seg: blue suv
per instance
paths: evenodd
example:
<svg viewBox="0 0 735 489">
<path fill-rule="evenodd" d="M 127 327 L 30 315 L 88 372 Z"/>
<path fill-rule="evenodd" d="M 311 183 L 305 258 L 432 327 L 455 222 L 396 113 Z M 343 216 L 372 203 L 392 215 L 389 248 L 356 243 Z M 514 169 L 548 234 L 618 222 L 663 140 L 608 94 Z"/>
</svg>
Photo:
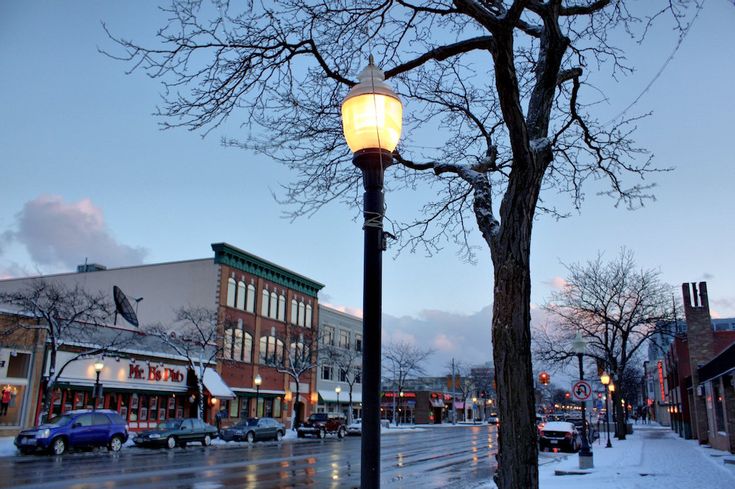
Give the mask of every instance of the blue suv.
<svg viewBox="0 0 735 489">
<path fill-rule="evenodd" d="M 28 454 L 40 449 L 60 456 L 70 448 L 83 447 L 94 447 L 107 446 L 109 450 L 115 452 L 119 451 L 128 439 L 128 428 L 124 420 L 117 412 L 109 410 L 75 410 L 62 414 L 35 428 L 24 430 L 16 437 L 14 443 L 21 453 Z"/>
</svg>

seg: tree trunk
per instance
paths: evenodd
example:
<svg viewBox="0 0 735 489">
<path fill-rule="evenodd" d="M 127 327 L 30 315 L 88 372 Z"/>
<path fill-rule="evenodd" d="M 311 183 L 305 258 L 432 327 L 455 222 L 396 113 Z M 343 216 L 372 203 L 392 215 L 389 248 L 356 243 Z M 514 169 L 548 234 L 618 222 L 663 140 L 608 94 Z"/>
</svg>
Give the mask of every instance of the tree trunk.
<svg viewBox="0 0 735 489">
<path fill-rule="evenodd" d="M 298 379 L 296 381 L 296 386 L 295 399 L 293 404 L 292 409 L 294 413 L 293 419 L 294 419 L 293 423 L 292 430 L 295 430 L 300 422 L 299 417 L 300 390 L 299 389 L 300 385 Z M 257 405 L 256 408 L 257 410 Z"/>
<path fill-rule="evenodd" d="M 197 415 L 199 420 L 203 420 L 203 394 L 204 390 L 203 383 L 203 371 L 201 375 L 197 382 L 198 391 L 197 408 Z"/>
<path fill-rule="evenodd" d="M 500 489 L 538 489 L 538 460 L 537 429 L 535 423 L 535 401 L 531 351 L 530 315 L 531 293 L 530 264 L 530 248 L 533 217 L 543 174 L 534 162 L 522 163 L 511 172 L 507 191 L 500 210 L 502 225 L 497 235 L 493 235 L 490 228 L 481 226 L 483 222 L 478 218 L 478 222 L 491 247 L 494 272 L 494 293 L 492 331 L 493 351 L 497 382 L 498 408 L 500 420 L 498 432 L 498 467 L 494 480 Z"/>
</svg>

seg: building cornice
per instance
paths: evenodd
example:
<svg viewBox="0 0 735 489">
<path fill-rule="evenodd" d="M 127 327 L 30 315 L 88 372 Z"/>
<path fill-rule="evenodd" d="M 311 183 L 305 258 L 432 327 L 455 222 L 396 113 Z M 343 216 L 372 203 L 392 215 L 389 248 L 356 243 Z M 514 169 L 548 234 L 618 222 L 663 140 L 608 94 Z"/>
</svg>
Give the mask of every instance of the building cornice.
<svg viewBox="0 0 735 489">
<path fill-rule="evenodd" d="M 211 247 L 215 253 L 214 262 L 221 265 L 225 265 L 257 276 L 279 285 L 302 293 L 315 298 L 324 285 L 301 275 L 270 262 L 226 243 L 213 243 Z"/>
</svg>

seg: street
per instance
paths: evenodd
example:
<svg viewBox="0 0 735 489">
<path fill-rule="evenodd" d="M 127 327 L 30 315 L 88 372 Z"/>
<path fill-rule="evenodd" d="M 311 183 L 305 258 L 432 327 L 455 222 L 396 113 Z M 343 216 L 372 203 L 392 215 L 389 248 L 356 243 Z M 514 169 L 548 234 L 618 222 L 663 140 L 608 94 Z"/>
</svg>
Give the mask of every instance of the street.
<svg viewBox="0 0 735 489">
<path fill-rule="evenodd" d="M 5 457 L 0 459 L 0 487 L 44 489 L 70 488 L 79 489 L 106 488 L 167 488 L 190 489 L 297 487 L 358 487 L 360 478 L 360 437 L 349 437 L 342 440 L 331 438 L 324 440 L 311 439 L 256 443 L 251 446 L 244 444 L 217 445 L 208 447 L 194 446 L 172 450 L 125 448 L 116 455 L 103 450 L 71 453 L 61 457 L 44 455 Z M 412 430 L 382 436 L 381 480 L 384 487 L 407 488 L 411 487 L 434 488 L 461 481 L 465 487 L 490 480 L 495 464 L 495 426 L 428 427 L 424 431 Z"/>
</svg>

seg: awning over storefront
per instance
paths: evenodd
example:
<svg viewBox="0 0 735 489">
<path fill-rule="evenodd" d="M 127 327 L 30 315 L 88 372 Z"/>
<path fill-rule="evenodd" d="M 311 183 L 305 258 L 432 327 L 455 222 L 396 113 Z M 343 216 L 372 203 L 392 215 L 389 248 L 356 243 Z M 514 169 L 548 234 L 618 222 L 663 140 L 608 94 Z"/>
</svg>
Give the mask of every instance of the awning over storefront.
<svg viewBox="0 0 735 489">
<path fill-rule="evenodd" d="M 333 390 L 326 389 L 318 390 L 320 398 L 325 402 L 337 402 L 338 398 L 337 393 Z M 339 403 L 349 403 L 349 391 L 343 390 L 339 396 Z M 353 404 L 360 403 L 362 402 L 362 397 L 361 392 L 353 392 L 352 396 L 352 400 Z"/>
<path fill-rule="evenodd" d="M 233 399 L 236 397 L 232 390 L 227 386 L 217 372 L 211 368 L 207 368 L 204 372 L 203 383 L 205 387 L 209 392 L 212 397 L 220 399 Z"/>
<path fill-rule="evenodd" d="M 432 407 L 437 408 L 442 408 L 444 407 L 444 403 L 443 399 L 430 399 L 430 400 Z"/>
</svg>

